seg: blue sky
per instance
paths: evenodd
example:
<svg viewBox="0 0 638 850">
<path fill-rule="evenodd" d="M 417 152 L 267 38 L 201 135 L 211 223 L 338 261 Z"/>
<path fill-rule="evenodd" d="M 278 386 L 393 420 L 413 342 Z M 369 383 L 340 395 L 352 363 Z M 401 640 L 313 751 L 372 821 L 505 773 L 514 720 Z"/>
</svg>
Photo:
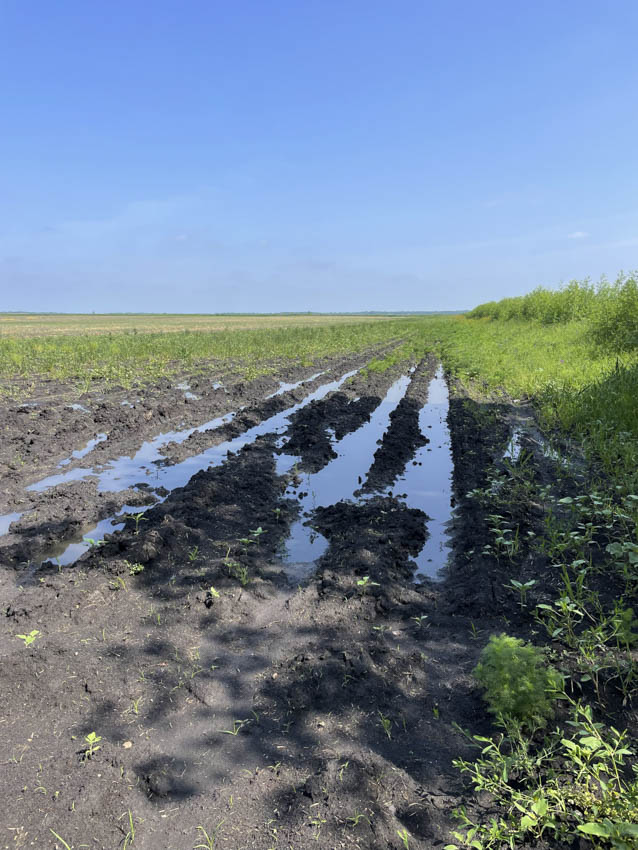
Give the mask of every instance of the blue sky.
<svg viewBox="0 0 638 850">
<path fill-rule="evenodd" d="M 0 0 L 0 310 L 217 312 L 221 311 L 458 309 L 562 281 L 638 268 L 638 3 L 590 0 L 530 3 L 445 0 L 285 0 L 116 0 L 101 2 Z"/>
</svg>

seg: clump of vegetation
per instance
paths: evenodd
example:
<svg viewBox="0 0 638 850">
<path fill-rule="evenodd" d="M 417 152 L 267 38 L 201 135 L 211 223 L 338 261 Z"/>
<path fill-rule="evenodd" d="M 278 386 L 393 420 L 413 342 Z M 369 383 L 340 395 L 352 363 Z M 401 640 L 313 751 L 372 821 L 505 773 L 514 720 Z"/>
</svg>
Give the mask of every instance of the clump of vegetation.
<svg viewBox="0 0 638 850">
<path fill-rule="evenodd" d="M 455 760 L 455 766 L 468 775 L 477 791 L 489 793 L 499 808 L 488 823 L 473 821 L 463 806 L 454 812 L 463 829 L 452 833 L 459 844 L 447 844 L 445 850 L 454 850 L 459 846 L 488 850 L 505 847 L 515 848 L 530 841 L 545 840 L 571 846 L 575 839 L 597 838 L 603 841 L 594 846 L 626 850 L 635 848 L 638 835 L 638 778 L 626 779 L 625 772 L 627 762 L 635 755 L 627 743 L 627 734 L 594 721 L 591 708 L 568 699 L 572 705 L 569 735 L 557 728 L 538 744 L 513 720 L 504 721 L 502 735 L 496 740 L 475 735 L 471 738 L 482 751 L 476 762 Z"/>
<path fill-rule="evenodd" d="M 603 278 L 596 286 L 589 281 L 573 281 L 558 290 L 550 290 L 540 286 L 526 295 L 502 299 L 497 302 L 489 302 L 478 306 L 468 314 L 468 318 L 475 319 L 487 318 L 504 321 L 516 320 L 550 325 L 586 321 L 591 340 L 604 349 L 616 352 L 626 352 L 638 349 L 638 274 L 625 275 L 621 273 L 612 284 Z"/>
<path fill-rule="evenodd" d="M 532 723 L 546 720 L 553 712 L 553 695 L 561 685 L 561 676 L 552 668 L 547 666 L 542 650 L 506 634 L 493 635 L 481 654 L 480 660 L 473 673 L 485 690 L 484 696 L 491 712 L 498 716 L 514 718 L 524 723 Z"/>
</svg>

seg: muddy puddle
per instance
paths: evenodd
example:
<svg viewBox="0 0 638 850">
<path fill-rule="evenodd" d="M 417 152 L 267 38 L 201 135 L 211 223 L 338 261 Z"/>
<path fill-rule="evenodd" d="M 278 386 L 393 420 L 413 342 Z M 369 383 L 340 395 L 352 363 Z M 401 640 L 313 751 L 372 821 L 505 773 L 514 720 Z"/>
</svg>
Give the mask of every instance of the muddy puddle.
<svg viewBox="0 0 638 850">
<path fill-rule="evenodd" d="M 419 425 L 422 433 L 430 442 L 418 450 L 413 460 L 409 462 L 403 473 L 394 483 L 391 489 L 394 494 L 409 507 L 420 509 L 430 517 L 428 524 L 428 537 L 423 548 L 416 559 L 418 575 L 436 578 L 438 573 L 447 563 L 450 551 L 449 525 L 452 513 L 452 479 L 453 465 L 449 430 L 447 420 L 450 395 L 440 366 L 429 385 L 427 402 L 419 414 Z"/>
<path fill-rule="evenodd" d="M 96 437 L 90 440 L 83 449 L 76 450 L 72 452 L 71 456 L 61 461 L 58 465 L 58 467 L 62 467 L 68 465 L 74 460 L 82 458 L 92 451 L 98 444 L 107 440 L 107 433 L 99 433 Z"/>
<path fill-rule="evenodd" d="M 16 522 L 22 517 L 22 513 L 18 512 L 14 512 L 3 515 L 0 515 L 0 536 L 8 533 L 10 525 L 14 522 Z"/>
<path fill-rule="evenodd" d="M 295 481 L 286 491 L 286 496 L 295 498 L 299 501 L 301 518 L 292 526 L 282 559 L 292 577 L 296 579 L 302 579 L 311 573 L 317 560 L 323 555 L 328 546 L 328 541 L 304 520 L 319 506 L 325 507 L 353 498 L 371 464 L 380 439 L 388 428 L 390 415 L 404 396 L 410 383 L 409 376 L 403 376 L 394 382 L 381 402 L 374 411 L 368 422 L 333 445 L 337 457 L 316 473 L 305 473 L 295 476 Z M 277 457 L 277 472 L 283 474 L 293 469 L 300 458 L 284 454 Z"/>
<path fill-rule="evenodd" d="M 51 476 L 30 486 L 28 490 L 40 492 L 67 482 L 97 477 L 99 492 L 116 492 L 145 483 L 157 498 L 156 504 L 163 501 L 172 490 L 185 485 L 200 470 L 221 465 L 231 452 L 237 452 L 265 434 L 281 434 L 288 428 L 290 416 L 312 402 L 317 401 L 334 391 L 357 372 L 356 368 L 344 374 L 340 378 L 322 385 L 298 403 L 266 419 L 233 439 L 223 442 L 172 466 L 165 466 L 160 449 L 170 442 L 182 442 L 196 432 L 213 430 L 231 421 L 237 413 L 232 412 L 195 428 L 163 434 L 144 444 L 133 457 L 123 456 L 101 467 L 76 469 L 62 474 Z M 117 517 L 123 513 L 142 512 L 150 506 L 142 506 L 127 510 L 123 508 L 118 515 L 107 518 L 54 551 L 47 552 L 42 564 L 53 559 L 62 566 L 72 563 L 106 534 L 118 530 Z"/>
<path fill-rule="evenodd" d="M 290 391 L 296 389 L 306 383 L 311 383 L 325 373 L 321 371 L 309 377 L 292 383 L 288 382 L 279 382 L 279 386 L 278 389 L 266 396 L 266 400 L 270 399 Z"/>
<path fill-rule="evenodd" d="M 449 404 L 448 389 L 440 366 L 428 387 L 428 400 L 419 413 L 419 427 L 427 443 L 418 450 L 392 485 L 376 492 L 361 494 L 361 486 L 374 462 L 375 453 L 389 427 L 392 414 L 406 395 L 414 369 L 394 382 L 367 422 L 338 442 L 331 441 L 337 457 L 316 473 L 296 474 L 285 495 L 295 498 L 300 506 L 300 519 L 293 524 L 282 554 L 282 559 L 292 580 L 302 580 L 311 574 L 318 560 L 327 550 L 329 541 L 312 526 L 312 514 L 319 507 L 328 507 L 343 501 L 360 501 L 380 495 L 393 495 L 408 507 L 420 510 L 428 517 L 428 538 L 417 558 L 417 575 L 433 578 L 447 562 L 450 550 L 448 527 L 451 518 L 452 484 L 453 465 L 447 419 Z M 277 473 L 284 474 L 293 471 L 300 458 L 290 455 L 277 455 Z"/>
</svg>

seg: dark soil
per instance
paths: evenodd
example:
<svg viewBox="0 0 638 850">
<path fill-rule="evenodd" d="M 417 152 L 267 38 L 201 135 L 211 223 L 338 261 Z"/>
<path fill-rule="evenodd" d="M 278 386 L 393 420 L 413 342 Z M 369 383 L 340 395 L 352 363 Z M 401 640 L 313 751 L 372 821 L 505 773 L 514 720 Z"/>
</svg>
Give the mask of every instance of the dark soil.
<svg viewBox="0 0 638 850">
<path fill-rule="evenodd" d="M 468 493 L 485 484 L 509 437 L 506 408 L 468 398 L 461 387 L 452 387 L 449 421 L 455 465 L 453 560 L 442 583 L 415 582 L 413 561 L 427 535 L 427 517 L 387 494 L 316 510 L 313 523 L 330 543 L 313 576 L 300 588 L 290 585 L 278 555 L 299 507 L 284 495 L 289 477 L 276 475 L 276 436 L 262 436 L 220 465 L 200 472 L 158 504 L 69 567 L 31 570 L 18 564 L 53 538 L 144 493 L 98 494 L 88 481 L 25 497 L 21 486 L 39 477 L 84 440 L 86 430 L 56 444 L 56 429 L 37 434 L 42 458 L 27 476 L 16 469 L 5 489 L 9 510 L 37 510 L 39 515 L 12 528 L 5 547 L 0 648 L 4 710 L 0 724 L 0 791 L 4 804 L 0 825 L 1 847 L 64 847 L 52 830 L 72 847 L 122 847 L 134 823 L 134 849 L 183 850 L 205 845 L 204 830 L 227 850 L 329 850 L 354 847 L 401 850 L 399 830 L 408 829 L 410 849 L 442 847 L 451 840 L 452 810 L 459 805 L 477 806 L 451 760 L 473 754 L 459 727 L 489 735 L 492 726 L 471 673 L 488 635 L 518 621 L 522 635 L 530 629 L 504 585 L 513 566 L 480 554 L 487 536 L 485 510 Z M 298 453 L 306 469 L 319 470 L 334 454 L 330 434 L 345 435 L 367 420 L 396 373 L 355 378 L 337 393 L 301 410 L 291 423 L 286 451 Z M 386 486 L 419 447 L 418 414 L 434 363 L 422 363 L 377 452 L 371 474 Z M 263 397 L 276 383 L 243 386 L 245 411 L 232 422 L 223 439 L 303 397 L 316 383 L 264 403 Z M 169 463 L 218 439 L 216 432 L 170 447 Z M 130 451 L 154 431 L 143 429 L 143 415 L 118 440 Z M 239 397 L 230 393 L 191 424 L 234 409 Z M 511 501 L 511 511 L 531 528 L 539 521 L 532 506 Z M 332 376 L 353 367 L 350 362 L 330 365 Z M 101 738 L 93 754 L 85 737 L 94 732 Z M 31 646 L 16 636 L 39 632 Z M 539 578 L 539 597 L 551 586 Z"/>
</svg>

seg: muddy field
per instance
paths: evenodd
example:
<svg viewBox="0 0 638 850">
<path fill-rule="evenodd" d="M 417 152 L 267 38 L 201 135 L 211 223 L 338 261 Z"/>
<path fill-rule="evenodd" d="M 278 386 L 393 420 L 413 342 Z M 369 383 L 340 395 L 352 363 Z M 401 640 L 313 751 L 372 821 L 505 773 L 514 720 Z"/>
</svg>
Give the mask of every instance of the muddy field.
<svg viewBox="0 0 638 850">
<path fill-rule="evenodd" d="M 517 617 L 516 600 L 504 590 L 507 569 L 481 552 L 488 536 L 481 506 L 468 496 L 502 460 L 514 428 L 530 411 L 469 398 L 463 387 L 446 381 L 434 356 L 379 372 L 365 372 L 367 356 L 322 362 L 247 384 L 226 375 L 201 376 L 129 392 L 76 397 L 54 383 L 40 387 L 28 405 L 5 405 L 1 414 L 3 479 L 0 494 L 0 553 L 3 608 L 1 643 L 3 707 L 0 735 L 1 847 L 140 848 L 167 850 L 208 847 L 302 850 L 306 848 L 432 848 L 449 843 L 453 808 L 486 804 L 473 798 L 451 760 L 473 753 L 459 727 L 486 732 L 491 724 L 471 673 L 487 637 Z M 535 527 L 531 509 L 519 520 Z M 537 451 L 538 476 L 543 477 L 543 455 Z"/>
</svg>

